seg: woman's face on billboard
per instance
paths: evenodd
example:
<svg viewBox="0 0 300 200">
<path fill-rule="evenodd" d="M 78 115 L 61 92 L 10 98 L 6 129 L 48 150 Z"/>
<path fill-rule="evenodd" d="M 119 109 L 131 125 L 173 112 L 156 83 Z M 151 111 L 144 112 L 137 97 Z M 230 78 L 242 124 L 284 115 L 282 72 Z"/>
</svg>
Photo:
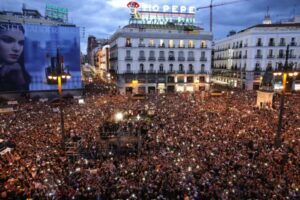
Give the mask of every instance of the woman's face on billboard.
<svg viewBox="0 0 300 200">
<path fill-rule="evenodd" d="M 21 30 L 17 29 L 7 29 L 9 30 L 1 31 L 0 34 L 0 64 L 6 63 L 11 64 L 16 63 L 20 57 L 23 51 L 24 41 L 24 34 Z"/>
</svg>

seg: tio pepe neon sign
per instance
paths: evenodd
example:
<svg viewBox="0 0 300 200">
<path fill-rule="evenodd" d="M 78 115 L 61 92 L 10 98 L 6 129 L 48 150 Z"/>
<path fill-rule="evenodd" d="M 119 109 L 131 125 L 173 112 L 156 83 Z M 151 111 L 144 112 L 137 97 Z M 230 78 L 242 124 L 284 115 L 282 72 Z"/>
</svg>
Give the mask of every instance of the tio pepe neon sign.
<svg viewBox="0 0 300 200">
<path fill-rule="evenodd" d="M 142 3 L 141 4 L 140 10 L 142 11 L 159 12 L 164 12 L 181 13 L 189 13 L 194 14 L 196 10 L 197 9 L 193 6 L 186 6 L 170 5 L 166 5 L 160 6 L 156 4 L 153 5 Z"/>
</svg>

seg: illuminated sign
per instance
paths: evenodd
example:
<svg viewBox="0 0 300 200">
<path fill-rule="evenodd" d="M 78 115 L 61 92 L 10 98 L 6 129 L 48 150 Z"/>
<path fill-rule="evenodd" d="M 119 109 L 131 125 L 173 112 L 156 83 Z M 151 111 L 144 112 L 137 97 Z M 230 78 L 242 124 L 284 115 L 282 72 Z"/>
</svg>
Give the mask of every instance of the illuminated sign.
<svg viewBox="0 0 300 200">
<path fill-rule="evenodd" d="M 56 5 L 47 4 L 46 7 L 46 17 L 50 17 L 49 18 L 62 20 L 63 22 L 67 22 L 68 20 L 68 9 L 66 8 L 55 6 Z"/>
<path fill-rule="evenodd" d="M 140 10 L 143 11 L 161 12 L 181 13 L 189 13 L 194 14 L 196 10 L 197 9 L 193 6 L 188 6 L 180 5 L 182 6 L 176 5 L 162 5 L 162 6 L 155 4 L 154 5 L 142 3 L 141 4 Z"/>
</svg>

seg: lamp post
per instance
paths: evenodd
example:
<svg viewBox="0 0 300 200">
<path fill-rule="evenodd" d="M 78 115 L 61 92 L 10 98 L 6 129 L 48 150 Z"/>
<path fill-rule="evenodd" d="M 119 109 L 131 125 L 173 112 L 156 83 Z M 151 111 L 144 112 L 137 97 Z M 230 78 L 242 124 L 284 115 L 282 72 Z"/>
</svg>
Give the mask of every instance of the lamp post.
<svg viewBox="0 0 300 200">
<path fill-rule="evenodd" d="M 298 74 L 298 72 L 294 71 L 288 67 L 289 49 L 289 45 L 288 45 L 286 50 L 286 54 L 285 63 L 282 69 L 278 69 L 273 72 L 274 76 L 278 76 L 282 77 L 282 88 L 281 93 L 280 104 L 278 120 L 278 125 L 274 143 L 275 143 L 276 148 L 280 147 L 281 146 L 282 138 L 281 140 L 282 128 L 282 120 L 284 108 L 284 98 L 286 90 L 287 77 L 289 76 L 292 77 L 296 77 Z"/>
<path fill-rule="evenodd" d="M 64 126 L 64 118 L 62 104 L 62 83 L 66 81 L 71 78 L 71 76 L 69 72 L 65 72 L 64 69 L 64 61 L 63 57 L 59 55 L 59 49 L 57 49 L 56 63 L 54 63 L 54 61 L 55 57 L 54 56 L 51 63 L 51 67 L 47 68 L 46 72 L 47 76 L 47 82 L 50 84 L 55 84 L 57 83 L 59 99 L 60 120 L 60 122 L 62 139 L 61 143 L 63 150 L 64 148 L 65 137 Z"/>
</svg>

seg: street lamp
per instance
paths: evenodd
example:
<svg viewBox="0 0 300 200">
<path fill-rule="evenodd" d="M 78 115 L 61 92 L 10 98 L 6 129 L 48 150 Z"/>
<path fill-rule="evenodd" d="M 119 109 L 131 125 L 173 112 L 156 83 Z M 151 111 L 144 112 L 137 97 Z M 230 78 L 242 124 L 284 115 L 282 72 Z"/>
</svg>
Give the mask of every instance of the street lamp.
<svg viewBox="0 0 300 200">
<path fill-rule="evenodd" d="M 279 113 L 278 122 L 278 126 L 274 142 L 276 147 L 278 147 L 280 146 L 282 141 L 281 138 L 282 124 L 282 120 L 284 108 L 284 98 L 286 90 L 287 77 L 295 77 L 299 74 L 298 73 L 297 71 L 293 71 L 293 69 L 288 67 L 289 50 L 289 46 L 288 44 L 286 51 L 286 56 L 285 63 L 282 69 L 276 69 L 273 73 L 274 76 L 277 76 L 282 77 L 282 88 L 281 93 Z"/>
<path fill-rule="evenodd" d="M 47 83 L 50 84 L 57 84 L 58 89 L 58 93 L 60 102 L 59 104 L 60 116 L 61 134 L 62 138 L 62 148 L 64 149 L 65 136 L 64 129 L 64 120 L 62 104 L 62 83 L 67 81 L 67 80 L 71 79 L 71 74 L 67 71 L 66 73 L 64 66 L 64 61 L 63 56 L 60 56 L 59 51 L 59 49 L 57 49 L 57 53 L 56 57 L 51 57 L 51 66 L 47 67 L 46 69 L 46 73 Z"/>
<path fill-rule="evenodd" d="M 115 114 L 115 121 L 118 122 L 123 120 L 123 113 L 119 112 Z"/>
</svg>

